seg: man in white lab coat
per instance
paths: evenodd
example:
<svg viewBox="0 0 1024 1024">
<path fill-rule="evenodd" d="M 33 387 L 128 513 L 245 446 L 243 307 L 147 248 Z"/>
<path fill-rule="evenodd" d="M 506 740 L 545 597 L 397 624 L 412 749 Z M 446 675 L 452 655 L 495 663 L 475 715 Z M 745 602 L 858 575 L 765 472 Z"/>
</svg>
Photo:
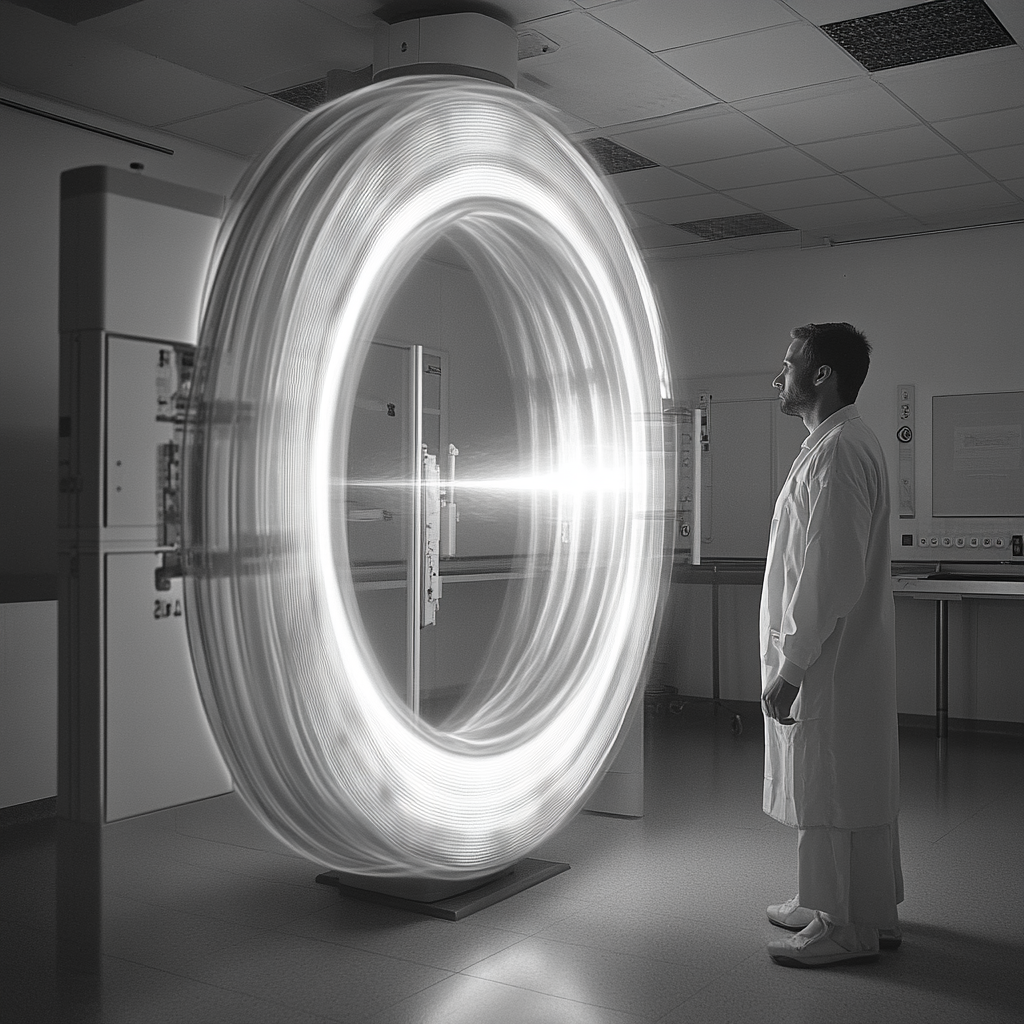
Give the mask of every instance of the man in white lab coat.
<svg viewBox="0 0 1024 1024">
<path fill-rule="evenodd" d="M 787 967 L 876 960 L 880 948 L 895 948 L 901 942 L 896 907 L 903 897 L 898 834 L 899 771 L 895 679 L 894 609 L 890 568 L 888 475 L 880 443 L 852 405 L 868 370 L 870 345 L 850 324 L 809 324 L 794 330 L 782 371 L 775 380 L 783 413 L 801 417 L 808 433 L 775 505 L 761 602 L 760 632 L 766 741 L 764 812 L 798 829 L 798 896 L 767 909 L 771 922 L 796 934 L 769 944 L 770 957 Z"/>
</svg>

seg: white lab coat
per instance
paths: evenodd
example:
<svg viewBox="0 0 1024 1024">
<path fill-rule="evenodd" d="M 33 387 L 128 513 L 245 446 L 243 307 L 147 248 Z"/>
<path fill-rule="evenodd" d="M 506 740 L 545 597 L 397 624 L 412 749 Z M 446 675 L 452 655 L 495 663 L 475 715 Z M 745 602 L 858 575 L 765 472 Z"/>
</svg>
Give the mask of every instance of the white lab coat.
<svg viewBox="0 0 1024 1024">
<path fill-rule="evenodd" d="M 786 726 L 766 718 L 764 812 L 791 826 L 860 829 L 894 822 L 898 812 L 899 773 L 895 680 L 894 607 L 890 566 L 888 477 L 881 445 L 851 404 L 831 415 L 806 438 L 775 504 L 760 612 L 762 693 L 780 673 L 801 687 L 791 713 L 797 724 Z"/>
</svg>

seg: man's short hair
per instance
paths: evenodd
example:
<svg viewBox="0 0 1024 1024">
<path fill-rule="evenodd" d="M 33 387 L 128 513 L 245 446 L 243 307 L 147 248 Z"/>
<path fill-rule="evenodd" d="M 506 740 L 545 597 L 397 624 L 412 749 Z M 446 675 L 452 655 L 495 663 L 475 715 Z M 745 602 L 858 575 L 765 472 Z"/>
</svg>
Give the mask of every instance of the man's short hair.
<svg viewBox="0 0 1024 1024">
<path fill-rule="evenodd" d="M 839 396 L 847 405 L 854 402 L 865 379 L 869 368 L 871 347 L 864 334 L 847 322 L 835 323 L 808 324 L 792 330 L 792 338 L 804 341 L 809 358 L 809 364 L 814 370 L 823 365 L 828 365 L 836 376 Z"/>
</svg>

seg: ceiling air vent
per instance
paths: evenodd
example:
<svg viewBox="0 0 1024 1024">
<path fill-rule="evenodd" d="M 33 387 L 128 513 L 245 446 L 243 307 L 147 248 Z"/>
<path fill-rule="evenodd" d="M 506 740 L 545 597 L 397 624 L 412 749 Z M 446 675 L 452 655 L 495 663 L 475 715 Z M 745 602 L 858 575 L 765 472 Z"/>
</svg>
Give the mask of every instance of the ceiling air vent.
<svg viewBox="0 0 1024 1024">
<path fill-rule="evenodd" d="M 340 69 L 329 71 L 326 78 L 315 80 L 272 93 L 273 97 L 307 111 L 312 110 L 326 102 L 368 85 L 372 82 L 372 65 L 355 71 Z"/>
<path fill-rule="evenodd" d="M 874 72 L 992 48 L 1015 45 L 1015 41 L 998 20 L 983 0 L 934 0 L 929 2 L 864 17 L 822 25 L 823 30 L 869 71 Z"/>
<path fill-rule="evenodd" d="M 659 166 L 656 163 L 606 138 L 599 137 L 582 140 L 581 144 L 597 162 L 603 171 L 608 175 Z"/>
<path fill-rule="evenodd" d="M 270 94 L 275 98 L 290 104 L 303 110 L 310 111 L 327 101 L 327 80 L 322 78 L 298 85 Z"/>
<path fill-rule="evenodd" d="M 759 213 L 751 213 L 718 218 L 677 223 L 674 226 L 706 240 L 718 240 L 772 233 L 793 231 L 795 229 L 765 214 Z"/>
</svg>

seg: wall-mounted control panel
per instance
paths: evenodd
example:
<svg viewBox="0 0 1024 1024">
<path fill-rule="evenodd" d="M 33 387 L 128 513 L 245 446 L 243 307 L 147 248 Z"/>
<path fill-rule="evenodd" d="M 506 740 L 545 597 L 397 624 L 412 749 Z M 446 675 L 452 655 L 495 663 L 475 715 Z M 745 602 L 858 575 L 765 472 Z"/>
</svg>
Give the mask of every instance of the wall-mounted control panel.
<svg viewBox="0 0 1024 1024">
<path fill-rule="evenodd" d="M 994 531 L 979 531 L 975 528 L 968 533 L 953 533 L 941 532 L 903 535 L 902 547 L 954 549 L 960 552 L 968 551 L 981 553 L 986 552 L 1000 552 L 1013 556 L 1016 548 L 1021 547 L 1021 535 Z"/>
<path fill-rule="evenodd" d="M 1024 392 L 991 392 L 974 394 L 934 395 L 923 385 L 901 384 L 896 387 L 894 428 L 897 457 L 894 470 L 896 492 L 892 496 L 892 555 L 895 560 L 997 563 L 1024 562 Z"/>
</svg>

